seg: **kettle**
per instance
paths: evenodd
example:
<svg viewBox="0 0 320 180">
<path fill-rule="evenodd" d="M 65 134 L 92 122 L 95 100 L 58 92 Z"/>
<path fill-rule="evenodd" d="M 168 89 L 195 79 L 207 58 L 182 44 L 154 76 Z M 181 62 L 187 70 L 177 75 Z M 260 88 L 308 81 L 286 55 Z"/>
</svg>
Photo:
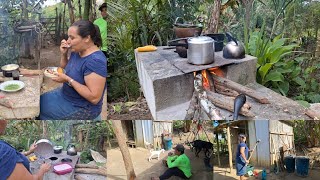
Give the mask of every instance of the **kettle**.
<svg viewBox="0 0 320 180">
<path fill-rule="evenodd" d="M 223 48 L 223 57 L 227 59 L 240 59 L 245 57 L 245 49 L 243 43 L 242 43 L 232 36 L 231 33 L 227 32 L 226 35 L 228 41 L 227 45 Z"/>
<path fill-rule="evenodd" d="M 78 155 L 77 154 L 77 152 L 74 145 L 73 144 L 69 144 L 67 148 L 67 155 L 72 156 Z"/>
</svg>

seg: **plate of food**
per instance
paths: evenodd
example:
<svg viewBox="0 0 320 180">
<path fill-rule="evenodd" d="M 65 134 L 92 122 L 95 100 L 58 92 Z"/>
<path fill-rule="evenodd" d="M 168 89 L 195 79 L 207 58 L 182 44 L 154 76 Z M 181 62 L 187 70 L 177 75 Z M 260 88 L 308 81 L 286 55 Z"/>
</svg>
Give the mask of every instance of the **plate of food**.
<svg viewBox="0 0 320 180">
<path fill-rule="evenodd" d="M 46 77 L 53 78 L 58 76 L 54 75 L 54 73 L 65 73 L 65 70 L 63 68 L 59 67 L 49 67 L 44 70 L 44 74 Z"/>
<path fill-rule="evenodd" d="M 16 80 L 12 80 L 10 81 L 6 81 L 0 84 L 0 90 L 7 92 L 16 92 L 24 88 L 25 86 L 25 85 L 22 81 Z"/>
</svg>

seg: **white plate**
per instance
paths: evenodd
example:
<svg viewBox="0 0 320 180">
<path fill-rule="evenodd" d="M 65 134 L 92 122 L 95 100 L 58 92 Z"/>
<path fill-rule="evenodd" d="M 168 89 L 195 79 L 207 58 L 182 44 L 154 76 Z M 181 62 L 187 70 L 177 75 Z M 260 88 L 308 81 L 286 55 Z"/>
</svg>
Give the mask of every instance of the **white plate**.
<svg viewBox="0 0 320 180">
<path fill-rule="evenodd" d="M 13 80 L 9 81 L 6 81 L 0 84 L 0 90 L 7 92 L 16 92 L 24 88 L 25 86 L 24 82 L 17 80 Z M 10 84 L 15 84 L 19 85 L 19 88 L 18 89 L 10 90 L 6 90 L 5 87 L 9 85 L 12 85 Z"/>
<path fill-rule="evenodd" d="M 57 77 L 57 76 L 47 71 L 50 70 L 54 72 L 57 72 L 58 67 L 49 67 L 44 70 L 44 74 L 46 77 L 53 78 Z M 65 71 L 63 68 L 63 73 L 65 73 Z"/>
</svg>

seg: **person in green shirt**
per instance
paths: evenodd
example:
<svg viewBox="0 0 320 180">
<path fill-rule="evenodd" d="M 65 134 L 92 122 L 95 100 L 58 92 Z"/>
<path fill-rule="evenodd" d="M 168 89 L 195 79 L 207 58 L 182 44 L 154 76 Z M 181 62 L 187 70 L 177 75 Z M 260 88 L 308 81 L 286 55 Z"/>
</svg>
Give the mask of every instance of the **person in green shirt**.
<svg viewBox="0 0 320 180">
<path fill-rule="evenodd" d="M 96 24 L 99 28 L 102 40 L 101 50 L 105 55 L 108 59 L 107 52 L 107 3 L 103 3 L 99 8 L 102 17 L 95 20 L 94 22 L 95 26 Z"/>
<path fill-rule="evenodd" d="M 172 176 L 177 176 L 181 178 L 186 179 L 190 178 L 192 174 L 191 173 L 191 167 L 189 158 L 184 154 L 184 150 L 185 150 L 184 146 L 182 144 L 178 144 L 174 149 L 174 155 L 169 153 L 169 155 L 166 161 L 164 161 L 168 167 L 170 169 L 168 169 L 158 178 L 153 177 L 152 179 L 154 180 L 159 179 L 161 180 L 168 179 Z"/>
</svg>

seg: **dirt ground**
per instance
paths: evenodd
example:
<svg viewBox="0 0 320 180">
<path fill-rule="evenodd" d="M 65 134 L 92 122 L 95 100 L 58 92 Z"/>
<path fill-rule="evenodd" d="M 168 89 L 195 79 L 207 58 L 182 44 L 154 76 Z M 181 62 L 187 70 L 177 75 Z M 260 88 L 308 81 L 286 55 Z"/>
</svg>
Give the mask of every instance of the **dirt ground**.
<svg viewBox="0 0 320 180">
<path fill-rule="evenodd" d="M 136 148 L 129 148 L 129 150 L 132 160 L 135 172 L 138 180 L 143 180 L 150 179 L 154 176 L 159 176 L 164 173 L 167 168 L 162 164 L 162 160 L 166 158 L 169 151 L 167 151 L 163 154 L 161 154 L 159 160 L 153 158 L 149 163 L 148 158 L 150 155 L 149 149 L 138 147 Z M 108 168 L 108 179 L 117 180 L 126 180 L 126 173 L 123 160 L 122 155 L 119 148 L 113 148 L 107 151 L 108 155 L 108 160 L 107 164 Z M 186 149 L 185 153 L 190 159 L 192 170 L 192 175 L 191 179 L 204 180 L 213 180 L 213 174 L 212 169 L 205 167 L 203 160 L 205 156 L 204 155 L 203 151 L 199 153 L 199 158 L 195 156 L 194 152 L 191 151 L 189 146 L 184 145 Z M 173 143 L 173 147 L 177 144 L 183 144 L 187 140 L 192 141 L 194 136 L 190 135 L 188 140 L 189 133 L 185 133 L 176 130 L 172 133 L 174 134 L 172 139 Z M 208 127 L 206 131 L 212 143 L 213 133 L 211 133 Z M 204 131 L 199 131 L 200 137 L 205 137 Z M 211 158 L 211 162 L 213 162 L 213 158 Z M 173 177 L 169 179 L 174 179 Z"/>
<path fill-rule="evenodd" d="M 309 169 L 309 173 L 308 177 L 300 177 L 294 173 L 281 172 L 278 174 L 276 174 L 267 170 L 267 179 L 270 180 L 297 180 L 301 179 L 306 180 L 314 180 L 319 179 L 320 175 L 320 170 L 318 162 L 316 162 L 314 166 L 313 165 L 314 169 Z M 238 178 L 240 177 L 236 176 L 236 171 L 234 166 L 232 174 L 229 173 L 229 168 L 227 164 L 228 160 L 228 159 L 227 155 L 220 155 L 222 166 L 218 166 L 218 164 L 217 157 L 214 157 L 214 179 L 223 180 L 231 180 L 240 179 Z M 255 167 L 255 171 L 259 173 L 259 175 L 257 178 L 253 177 L 246 177 L 249 179 L 261 179 L 261 173 L 263 169 L 263 168 L 259 167 Z M 315 148 L 308 148 L 308 152 L 311 153 L 320 153 L 320 148 L 313 147 Z M 297 151 L 297 155 L 301 156 L 305 156 L 302 151 Z"/>
<path fill-rule="evenodd" d="M 272 173 L 267 173 L 267 179 L 270 180 L 315 180 L 319 179 L 320 175 L 320 170 L 310 170 L 309 168 L 309 173 L 308 177 L 300 177 L 294 173 L 281 172 L 278 174 Z M 237 177 L 236 174 L 235 170 L 234 168 L 232 174 L 229 173 L 229 168 L 222 168 L 215 166 L 214 167 L 214 179 L 217 180 L 232 180 L 239 179 L 238 175 Z M 259 174 L 259 176 L 257 178 L 252 176 L 253 177 L 246 177 L 249 179 L 261 179 L 261 175 L 262 169 L 260 168 L 255 168 L 255 169 Z"/>
<path fill-rule="evenodd" d="M 148 120 L 152 119 L 152 116 L 147 104 L 146 100 L 144 97 L 140 97 L 134 102 L 130 102 L 124 103 L 123 101 L 119 100 L 121 102 L 112 102 L 108 103 L 108 119 L 111 120 L 138 120 L 136 119 L 142 120 L 140 119 Z"/>
<path fill-rule="evenodd" d="M 161 175 L 167 168 L 162 164 L 162 160 L 166 159 L 167 155 L 170 151 L 166 151 L 165 153 L 160 155 L 160 160 L 152 159 L 149 163 L 148 158 L 151 155 L 148 149 L 137 147 L 139 148 L 130 148 L 129 151 L 132 159 L 135 172 L 137 176 L 137 180 L 142 180 L 151 179 L 151 177 L 156 177 Z M 108 160 L 107 164 L 108 168 L 108 179 L 117 180 L 126 180 L 126 173 L 123 160 L 122 159 L 122 155 L 118 147 L 114 149 L 108 150 Z M 205 168 L 203 161 L 204 155 L 205 154 L 201 153 L 199 158 L 195 157 L 194 153 L 190 149 L 186 149 L 185 154 L 190 158 L 192 169 L 192 174 L 193 174 L 191 179 L 206 180 L 212 180 L 212 170 Z"/>
</svg>

